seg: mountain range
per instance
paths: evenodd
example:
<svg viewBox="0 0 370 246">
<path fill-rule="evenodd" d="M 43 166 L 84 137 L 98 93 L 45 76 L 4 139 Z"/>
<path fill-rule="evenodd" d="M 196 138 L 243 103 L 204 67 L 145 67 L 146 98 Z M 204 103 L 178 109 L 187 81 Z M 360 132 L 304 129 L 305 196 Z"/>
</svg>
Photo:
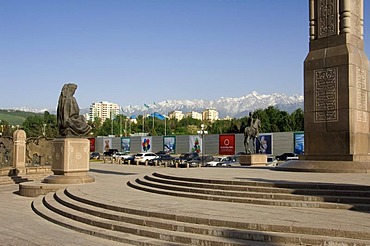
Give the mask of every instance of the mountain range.
<svg viewBox="0 0 370 246">
<path fill-rule="evenodd" d="M 294 95 L 288 96 L 282 93 L 275 93 L 268 95 L 260 94 L 255 91 L 239 98 L 223 97 L 213 100 L 196 99 L 188 100 L 169 100 L 145 105 L 137 105 L 121 106 L 122 114 L 130 116 L 148 114 L 155 112 L 166 115 L 170 112 L 176 110 L 182 111 L 184 113 L 190 112 L 192 111 L 201 112 L 207 109 L 214 109 L 219 112 L 219 118 L 223 118 L 227 116 L 234 118 L 239 118 L 247 116 L 249 112 L 258 109 L 264 109 L 270 106 L 275 106 L 280 109 L 290 113 L 299 108 L 303 108 L 304 97 L 301 95 Z M 13 108 L 12 110 L 26 111 L 27 112 L 42 113 L 47 110 L 52 114 L 56 114 L 55 109 L 35 109 L 28 107 L 24 107 L 20 108 Z M 82 109 L 80 109 L 80 114 L 85 114 L 89 112 L 88 108 Z"/>
<path fill-rule="evenodd" d="M 264 109 L 270 106 L 275 106 L 282 110 L 286 111 L 290 113 L 299 108 L 303 108 L 304 97 L 301 95 L 294 95 L 290 96 L 280 93 L 276 93 L 269 95 L 260 94 L 255 91 L 247 95 L 237 98 L 224 97 L 214 100 L 192 99 L 194 100 L 169 100 L 151 104 L 147 104 L 148 108 L 145 106 L 126 106 L 122 107 L 122 113 L 129 116 L 136 115 L 141 115 L 144 113 L 149 113 L 158 112 L 167 115 L 167 113 L 175 110 L 179 110 L 185 113 L 193 111 L 200 112 L 204 111 L 206 109 L 214 109 L 219 112 L 219 118 L 224 118 L 227 116 L 234 118 L 239 118 L 247 116 L 249 112 L 258 109 Z"/>
</svg>

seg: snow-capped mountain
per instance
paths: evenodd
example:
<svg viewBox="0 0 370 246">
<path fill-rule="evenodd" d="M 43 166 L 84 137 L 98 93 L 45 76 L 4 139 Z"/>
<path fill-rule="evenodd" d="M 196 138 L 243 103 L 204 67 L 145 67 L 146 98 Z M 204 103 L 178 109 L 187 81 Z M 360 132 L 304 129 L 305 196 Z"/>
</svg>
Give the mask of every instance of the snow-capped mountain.
<svg viewBox="0 0 370 246">
<path fill-rule="evenodd" d="M 169 100 L 151 104 L 147 104 L 148 108 L 143 105 L 138 105 L 122 106 L 122 114 L 129 116 L 147 114 L 155 112 L 165 115 L 174 110 L 179 110 L 185 113 L 195 111 L 200 113 L 206 109 L 216 109 L 219 113 L 219 118 L 223 118 L 227 116 L 238 118 L 247 116 L 249 112 L 258 109 L 264 109 L 270 106 L 275 106 L 290 113 L 299 108 L 303 108 L 304 97 L 301 95 L 296 95 L 288 96 L 284 94 L 275 93 L 270 95 L 257 94 L 257 92 L 253 92 L 245 96 L 237 98 L 224 97 L 214 100 L 192 99 L 194 100 Z M 22 107 L 20 108 L 14 108 L 11 110 L 16 110 L 39 113 L 43 113 L 44 111 L 48 111 L 53 114 L 56 114 L 56 109 L 36 109 L 28 107 Z M 80 114 L 85 114 L 89 112 L 89 109 L 80 109 Z"/>
<path fill-rule="evenodd" d="M 271 95 L 263 95 L 253 91 L 251 94 L 238 98 L 222 97 L 216 100 L 204 100 L 200 99 L 188 100 L 169 100 L 151 104 L 147 104 L 148 108 L 143 105 L 141 106 L 123 106 L 122 109 L 123 114 L 131 116 L 134 115 L 140 115 L 144 113 L 158 112 L 167 115 L 167 113 L 176 110 L 180 110 L 184 113 L 194 111 L 201 112 L 206 109 L 214 109 L 219 112 L 219 117 L 223 118 L 227 116 L 238 118 L 247 116 L 249 112 L 258 109 L 264 109 L 270 106 L 275 106 L 290 113 L 299 108 L 303 108 L 304 97 L 301 95 L 295 95 L 289 96 L 282 94 L 275 93 Z"/>
<path fill-rule="evenodd" d="M 38 109 L 27 106 L 22 106 L 24 107 L 20 107 L 16 108 L 16 107 L 9 109 L 1 109 L 3 110 L 20 111 L 35 113 L 44 113 L 45 111 L 49 111 L 49 112 L 52 110 L 48 109 Z"/>
</svg>

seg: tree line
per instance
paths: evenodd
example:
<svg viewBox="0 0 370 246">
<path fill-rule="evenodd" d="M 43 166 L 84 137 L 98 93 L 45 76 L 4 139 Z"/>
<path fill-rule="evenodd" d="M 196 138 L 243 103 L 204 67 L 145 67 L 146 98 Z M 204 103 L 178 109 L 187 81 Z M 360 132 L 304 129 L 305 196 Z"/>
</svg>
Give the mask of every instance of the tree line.
<svg viewBox="0 0 370 246">
<path fill-rule="evenodd" d="M 206 130 L 211 134 L 243 133 L 248 121 L 248 115 L 239 119 L 234 118 L 227 120 L 218 120 L 214 122 L 207 122 L 189 117 L 186 117 L 180 120 L 174 119 L 160 120 L 156 118 L 148 117 L 144 119 L 142 115 L 137 116 L 136 123 L 130 121 L 128 117 L 124 115 L 118 115 L 113 119 L 106 119 L 103 123 L 100 118 L 95 118 L 94 121 L 87 121 L 92 129 L 89 137 L 113 135 L 118 136 L 129 136 L 136 133 L 146 132 L 153 136 L 168 135 L 195 135 L 199 130 L 202 123 L 206 125 Z M 294 131 L 303 131 L 304 117 L 302 109 L 298 109 L 290 114 L 288 112 L 280 110 L 277 107 L 271 106 L 265 109 L 258 109 L 253 112 L 253 118 L 259 118 L 262 123 L 259 131 L 264 133 Z M 43 115 L 34 115 L 27 117 L 20 127 L 25 130 L 28 137 L 35 137 L 44 136 L 50 138 L 54 138 L 58 136 L 57 116 L 45 111 Z M 3 121 L 2 132 L 3 136 L 9 135 L 10 137 L 15 129 L 8 126 Z"/>
</svg>

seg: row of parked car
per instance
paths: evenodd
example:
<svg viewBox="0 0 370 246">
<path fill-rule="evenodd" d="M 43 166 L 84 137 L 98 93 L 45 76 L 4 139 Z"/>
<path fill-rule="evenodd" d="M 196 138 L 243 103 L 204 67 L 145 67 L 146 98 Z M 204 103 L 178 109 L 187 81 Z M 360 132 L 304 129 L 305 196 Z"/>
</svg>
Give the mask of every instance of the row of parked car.
<svg viewBox="0 0 370 246">
<path fill-rule="evenodd" d="M 103 156 L 107 156 L 115 158 L 120 158 L 124 164 L 130 161 L 131 163 L 138 162 L 143 164 L 147 162 L 149 165 L 153 165 L 156 163 L 161 164 L 166 163 L 170 165 L 175 165 L 176 163 L 179 167 L 192 166 L 190 167 L 201 166 L 229 166 L 240 165 L 238 161 L 238 155 L 229 156 L 223 157 L 215 157 L 211 155 L 200 155 L 195 152 L 189 152 L 183 153 L 177 157 L 172 156 L 164 151 L 160 151 L 155 153 L 151 152 L 147 152 L 132 154 L 121 152 L 115 149 L 110 149 L 110 151 L 104 152 Z M 100 154 L 97 152 L 92 152 L 90 158 L 93 159 L 100 159 Z"/>
<path fill-rule="evenodd" d="M 244 153 L 241 152 L 235 155 L 218 157 L 215 157 L 211 155 L 206 155 L 202 156 L 195 152 L 191 152 L 183 153 L 178 157 L 172 156 L 164 151 L 160 151 L 155 153 L 151 152 L 146 152 L 134 154 L 130 154 L 125 152 L 121 152 L 116 149 L 111 149 L 102 155 L 121 159 L 123 163 L 134 163 L 138 162 L 142 164 L 147 163 L 150 165 L 167 163 L 168 165 L 172 165 L 176 164 L 180 167 L 191 166 L 191 167 L 200 166 L 208 166 L 212 167 L 221 166 L 240 166 L 239 160 L 239 156 Z M 285 161 L 289 160 L 298 159 L 297 155 L 293 153 L 285 153 L 275 157 L 268 157 L 267 162 L 267 166 L 277 166 L 280 161 Z M 100 154 L 97 152 L 92 152 L 90 159 L 100 159 Z"/>
</svg>

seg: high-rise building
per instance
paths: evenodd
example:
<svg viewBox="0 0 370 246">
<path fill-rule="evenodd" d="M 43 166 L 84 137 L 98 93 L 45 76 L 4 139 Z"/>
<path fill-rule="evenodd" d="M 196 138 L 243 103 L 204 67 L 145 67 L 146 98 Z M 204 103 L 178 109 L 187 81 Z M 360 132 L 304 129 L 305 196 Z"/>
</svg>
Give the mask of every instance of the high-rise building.
<svg viewBox="0 0 370 246">
<path fill-rule="evenodd" d="M 198 112 L 194 111 L 190 111 L 192 112 L 189 112 L 185 115 L 188 117 L 195 119 L 202 120 L 202 114 Z"/>
<path fill-rule="evenodd" d="M 168 114 L 169 118 L 173 118 L 179 120 L 183 119 L 184 117 L 184 113 L 183 115 L 182 111 L 174 110 L 176 111 L 173 111 Z"/>
<path fill-rule="evenodd" d="M 216 110 L 212 109 L 207 109 L 202 112 L 203 120 L 213 122 L 219 119 L 218 112 Z"/>
<path fill-rule="evenodd" d="M 105 101 L 101 101 L 103 102 L 98 102 L 94 103 L 90 106 L 89 117 L 93 122 L 96 117 L 100 118 L 103 123 L 107 118 L 114 119 L 117 114 L 118 116 L 120 108 L 118 104 L 112 103 Z"/>
</svg>

